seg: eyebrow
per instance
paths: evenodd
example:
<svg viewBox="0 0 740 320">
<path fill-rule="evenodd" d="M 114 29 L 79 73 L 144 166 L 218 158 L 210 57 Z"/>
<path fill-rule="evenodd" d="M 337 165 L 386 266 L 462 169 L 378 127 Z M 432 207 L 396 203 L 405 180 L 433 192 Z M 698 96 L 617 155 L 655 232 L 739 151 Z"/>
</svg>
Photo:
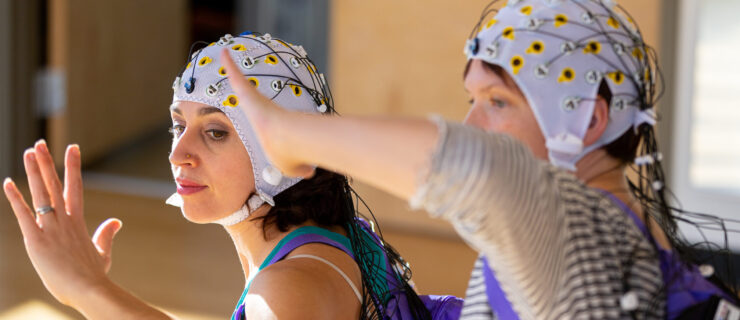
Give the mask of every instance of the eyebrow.
<svg viewBox="0 0 740 320">
<path fill-rule="evenodd" d="M 212 107 L 208 106 L 208 107 L 201 108 L 198 112 L 198 116 L 203 116 L 214 113 L 224 113 L 223 111 L 215 107 Z M 174 106 L 170 108 L 171 111 L 179 115 L 182 115 L 182 111 L 178 108 Z"/>
<path fill-rule="evenodd" d="M 478 90 L 481 91 L 487 91 L 494 87 L 496 85 L 494 84 L 490 84 Z M 465 93 L 470 93 L 470 91 L 464 86 L 463 85 Z"/>
</svg>

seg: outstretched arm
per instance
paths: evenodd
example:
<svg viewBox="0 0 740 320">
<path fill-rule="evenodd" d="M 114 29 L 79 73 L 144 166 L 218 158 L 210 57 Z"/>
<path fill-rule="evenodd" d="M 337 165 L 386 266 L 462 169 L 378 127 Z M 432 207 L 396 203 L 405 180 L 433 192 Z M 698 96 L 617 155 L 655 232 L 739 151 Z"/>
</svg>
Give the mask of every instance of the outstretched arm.
<svg viewBox="0 0 740 320">
<path fill-rule="evenodd" d="M 35 215 L 13 181 L 6 179 L 3 184 L 3 188 L 18 221 L 29 257 L 46 288 L 57 300 L 78 310 L 89 319 L 172 319 L 168 315 L 148 305 L 114 284 L 107 276 L 111 263 L 111 252 L 113 237 L 122 225 L 120 220 L 110 219 L 102 224 L 91 239 L 87 230 L 83 216 L 82 184 L 79 146 L 73 145 L 67 149 L 65 160 L 65 182 L 63 186 L 57 175 L 53 161 L 45 143 L 41 141 L 24 153 L 24 162 L 32 197 L 33 206 L 39 214 Z"/>
<path fill-rule="evenodd" d="M 273 164 L 285 174 L 293 176 L 309 176 L 312 172 L 312 165 L 316 165 L 335 171 L 345 173 L 404 199 L 409 199 L 414 193 L 419 173 L 425 171 L 437 141 L 437 127 L 429 121 L 416 119 L 382 118 L 330 117 L 289 112 L 278 107 L 270 100 L 263 96 L 248 83 L 228 54 L 222 54 L 221 59 L 225 64 L 231 85 L 241 99 L 239 105 L 249 118 L 266 153 Z"/>
<path fill-rule="evenodd" d="M 461 236 L 495 263 L 496 272 L 507 287 L 518 288 L 521 284 L 535 291 L 519 290 L 510 294 L 515 301 L 537 301 L 537 305 L 523 305 L 526 314 L 541 314 L 554 300 L 563 274 L 566 237 L 565 212 L 561 204 L 556 170 L 533 156 L 527 147 L 508 135 L 487 133 L 464 125 L 420 120 L 313 116 L 285 111 L 260 94 L 245 81 L 238 70 L 226 53 L 222 55 L 232 86 L 241 100 L 239 105 L 249 118 L 266 153 L 275 166 L 290 175 L 308 175 L 312 164 L 346 173 L 407 200 L 415 207 L 423 208 L 434 216 L 441 217 L 453 223 Z"/>
</svg>

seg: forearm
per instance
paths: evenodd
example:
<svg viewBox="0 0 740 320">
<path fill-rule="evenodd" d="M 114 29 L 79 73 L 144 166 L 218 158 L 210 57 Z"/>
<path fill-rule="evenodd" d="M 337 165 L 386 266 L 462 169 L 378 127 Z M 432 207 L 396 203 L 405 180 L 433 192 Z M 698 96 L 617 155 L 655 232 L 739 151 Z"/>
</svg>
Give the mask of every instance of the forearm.
<svg viewBox="0 0 740 320">
<path fill-rule="evenodd" d="M 437 127 L 428 120 L 404 118 L 356 117 L 348 116 L 338 117 L 316 116 L 293 113 L 282 119 L 279 134 L 283 149 L 290 151 L 297 161 L 314 164 L 334 171 L 341 172 L 404 199 L 409 199 L 415 191 L 418 175 L 426 169 L 437 140 Z"/>
<path fill-rule="evenodd" d="M 163 319 L 170 320 L 175 318 L 171 315 L 157 309 L 138 298 L 133 295 L 112 282 L 108 282 L 95 289 L 91 290 L 84 296 L 86 297 L 72 306 L 84 315 L 86 319 L 147 319 L 145 320 Z"/>
<path fill-rule="evenodd" d="M 464 239 L 491 261 L 491 266 L 502 285 L 514 288 L 507 295 L 517 301 L 525 301 L 531 296 L 547 305 L 556 297 L 564 268 L 564 250 L 567 244 L 565 211 L 560 200 L 559 181 L 560 172 L 533 156 L 528 148 L 510 136 L 490 133 L 453 123 L 439 123 L 441 132 L 445 133 L 432 159 L 430 170 L 411 202 L 412 207 L 423 208 L 433 215 L 451 221 Z M 521 284 L 534 290 L 520 290 Z"/>
</svg>

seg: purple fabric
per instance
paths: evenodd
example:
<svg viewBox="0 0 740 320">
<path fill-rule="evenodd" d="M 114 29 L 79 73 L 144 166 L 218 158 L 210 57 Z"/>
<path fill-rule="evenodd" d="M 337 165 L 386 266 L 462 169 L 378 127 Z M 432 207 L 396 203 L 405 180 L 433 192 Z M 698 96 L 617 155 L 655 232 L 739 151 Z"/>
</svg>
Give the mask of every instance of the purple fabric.
<svg viewBox="0 0 740 320">
<path fill-rule="evenodd" d="M 432 320 L 454 320 L 459 319 L 463 304 L 463 300 L 454 296 L 418 295 L 425 307 L 430 313 Z M 405 294 L 400 291 L 391 292 L 391 296 L 387 302 L 384 319 L 399 320 L 403 320 L 414 319 L 412 312 Z M 386 281 L 390 288 L 399 288 L 400 283 L 395 274 L 390 263 L 386 261 L 385 269 Z M 380 239 L 372 230 L 370 226 L 365 220 L 358 218 L 357 223 L 365 232 L 371 236 L 376 245 L 382 247 Z"/>
<path fill-rule="evenodd" d="M 352 251 L 337 242 L 319 234 L 308 233 L 297 236 L 281 247 L 277 253 L 273 257 L 268 264 L 268 266 L 273 264 L 281 260 L 291 252 L 300 246 L 311 243 L 322 243 L 336 248 L 344 252 L 354 259 L 354 255 Z"/>
<path fill-rule="evenodd" d="M 674 252 L 663 248 L 656 242 L 641 219 L 628 207 L 620 200 L 610 193 L 600 190 L 603 194 L 607 196 L 625 212 L 629 215 L 637 226 L 648 239 L 653 242 L 658 251 L 663 280 L 667 287 L 667 315 L 668 319 L 675 319 L 680 316 L 683 311 L 692 306 L 706 301 L 710 298 L 715 295 L 731 301 L 736 301 L 715 285 L 702 276 L 696 266 L 686 264 L 682 262 Z"/>
<path fill-rule="evenodd" d="M 265 267 L 273 264 L 281 260 L 291 252 L 300 246 L 311 243 L 322 243 L 336 248 L 343 251 L 354 259 L 353 252 L 338 242 L 330 239 L 322 235 L 311 233 L 305 233 L 307 234 L 302 234 L 290 240 L 282 246 Z M 245 309 L 244 304 L 240 304 L 236 309 L 232 317 L 232 319 L 246 320 Z"/>
<path fill-rule="evenodd" d="M 505 294 L 501 288 L 493 271 L 490 267 L 485 257 L 482 257 L 483 267 L 482 269 L 486 286 L 486 292 L 489 303 L 492 309 L 500 319 L 513 320 L 518 320 L 519 318 L 515 311 L 513 309 Z"/>
<path fill-rule="evenodd" d="M 427 295 L 419 295 L 419 297 L 430 312 L 432 319 L 437 320 L 455 320 L 459 319 L 463 304 L 463 300 L 457 297 L 453 296 Z"/>
<path fill-rule="evenodd" d="M 232 316 L 232 319 L 245 320 L 246 320 L 245 309 L 244 304 L 241 304 L 236 310 Z"/>
<path fill-rule="evenodd" d="M 433 320 L 455 320 L 459 318 L 462 307 L 462 299 L 452 296 L 418 295 L 425 307 L 429 310 Z M 305 233 L 291 239 L 281 247 L 265 266 L 268 266 L 276 262 L 281 260 L 291 252 L 300 246 L 311 243 L 321 243 L 329 245 L 341 250 L 349 255 L 354 259 L 353 252 L 340 243 L 322 235 L 311 233 Z M 402 292 L 390 292 L 391 296 L 388 298 L 385 313 L 383 317 L 384 320 L 403 320 L 414 319 L 406 297 Z M 392 267 L 386 260 L 385 269 L 384 271 L 377 270 L 373 272 L 380 272 L 385 275 L 385 280 L 390 288 L 398 288 L 400 283 L 392 271 Z M 357 223 L 372 239 L 375 244 L 381 247 L 381 242 L 378 236 L 373 232 L 368 224 L 363 219 L 358 219 Z M 246 319 L 243 303 L 232 314 L 232 319 Z"/>
</svg>

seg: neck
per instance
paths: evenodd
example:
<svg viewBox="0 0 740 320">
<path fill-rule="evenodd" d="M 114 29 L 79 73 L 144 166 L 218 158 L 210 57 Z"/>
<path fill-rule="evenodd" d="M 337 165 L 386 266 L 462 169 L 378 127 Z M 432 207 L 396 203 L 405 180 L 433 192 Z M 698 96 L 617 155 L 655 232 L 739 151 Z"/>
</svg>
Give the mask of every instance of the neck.
<svg viewBox="0 0 740 320">
<path fill-rule="evenodd" d="M 271 207 L 268 205 L 264 205 L 253 212 L 250 217 L 236 224 L 224 227 L 234 243 L 236 249 L 244 272 L 245 280 L 246 281 L 257 272 L 259 267 L 272 250 L 287 232 L 280 232 L 274 224 L 270 224 L 263 230 L 262 226 L 263 220 L 258 218 L 267 214 Z"/>
<path fill-rule="evenodd" d="M 583 157 L 576 165 L 576 177 L 590 187 L 604 190 L 610 193 L 632 209 L 639 218 L 646 224 L 646 217 L 642 208 L 632 195 L 627 184 L 627 179 L 625 175 L 625 164 L 607 154 L 605 150 L 601 149 L 597 149 Z M 660 246 L 666 249 L 671 249 L 670 241 L 658 224 L 651 218 L 652 223 L 648 225 L 651 233 Z"/>
<path fill-rule="evenodd" d="M 597 149 L 583 157 L 576 165 L 577 170 L 575 174 L 577 178 L 585 183 L 589 187 L 601 189 L 613 194 L 616 197 L 629 206 L 634 200 L 629 190 L 625 173 L 625 165 L 620 161 L 610 156 L 602 149 Z"/>
</svg>

